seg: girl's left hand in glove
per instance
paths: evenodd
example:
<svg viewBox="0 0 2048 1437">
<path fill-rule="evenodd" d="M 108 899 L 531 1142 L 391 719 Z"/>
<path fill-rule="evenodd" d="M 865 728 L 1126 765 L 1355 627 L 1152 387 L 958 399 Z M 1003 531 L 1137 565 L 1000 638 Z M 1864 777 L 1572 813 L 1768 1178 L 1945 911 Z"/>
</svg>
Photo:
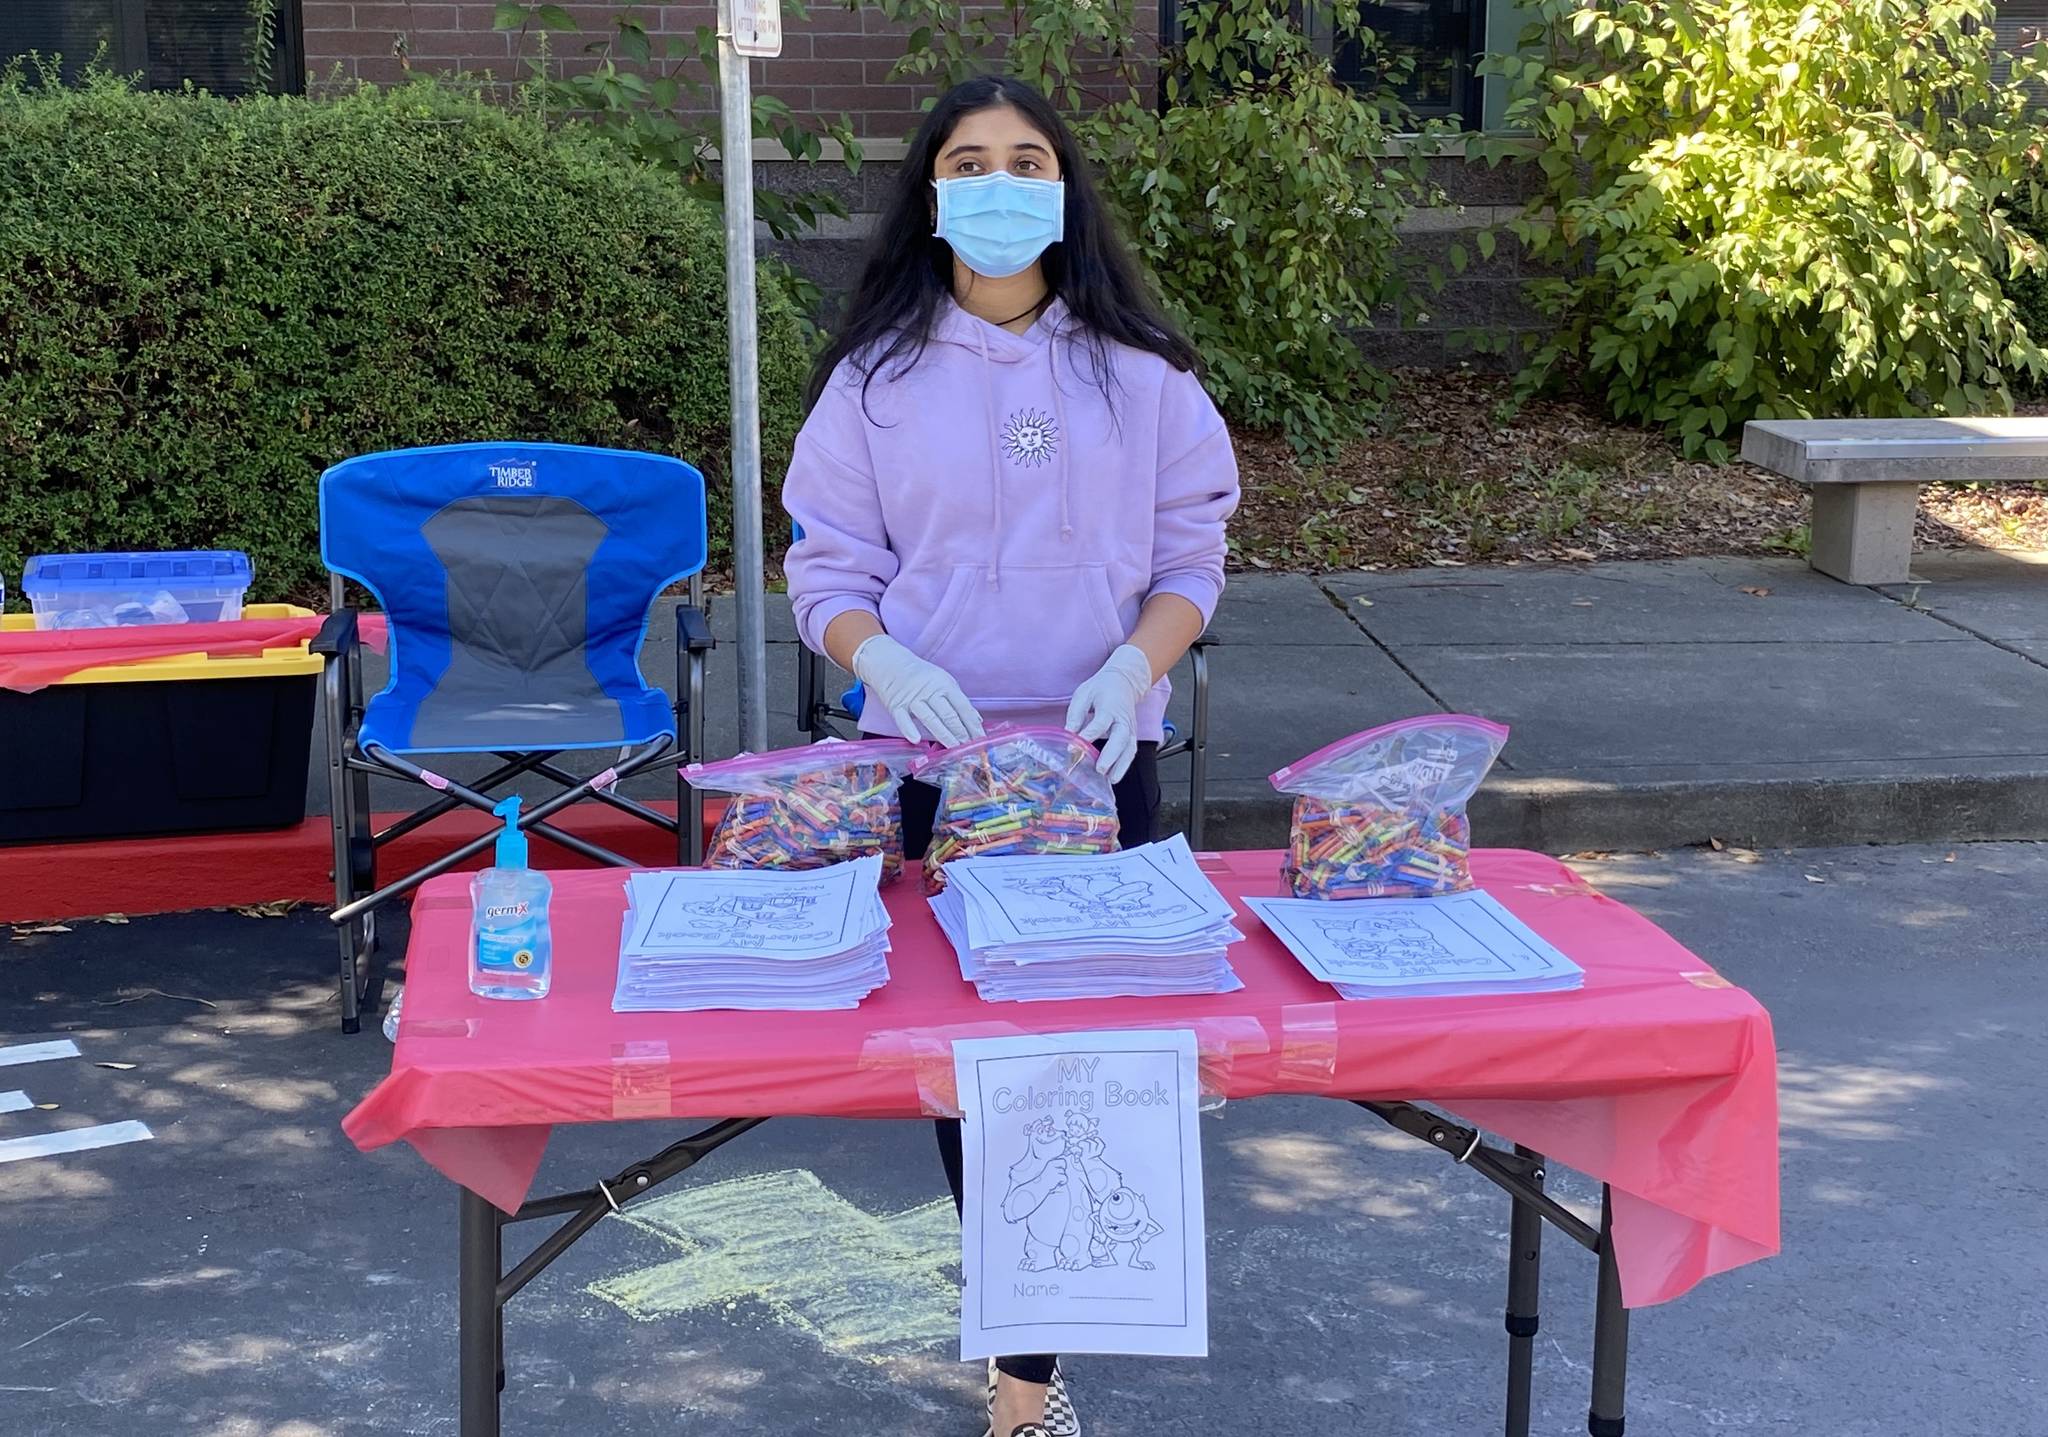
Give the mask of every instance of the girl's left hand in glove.
<svg viewBox="0 0 2048 1437">
<path fill-rule="evenodd" d="M 1114 783 L 1123 779 L 1137 753 L 1136 706 L 1155 684 L 1150 659 L 1138 648 L 1127 643 L 1114 650 L 1102 667 L 1076 690 L 1066 717 L 1066 728 L 1100 747 L 1097 769 Z"/>
</svg>

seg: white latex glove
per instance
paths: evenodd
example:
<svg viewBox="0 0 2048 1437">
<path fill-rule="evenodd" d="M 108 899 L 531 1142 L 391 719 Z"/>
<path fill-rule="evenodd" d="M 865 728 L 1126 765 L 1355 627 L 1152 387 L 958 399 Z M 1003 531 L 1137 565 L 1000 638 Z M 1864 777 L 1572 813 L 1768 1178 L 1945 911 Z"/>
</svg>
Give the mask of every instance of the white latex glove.
<svg viewBox="0 0 2048 1437">
<path fill-rule="evenodd" d="M 945 670 L 918 657 L 905 646 L 883 633 L 864 640 L 853 654 L 853 673 L 889 711 L 905 738 L 915 743 L 929 739 L 950 747 L 984 736 L 982 719 L 953 678 Z"/>
<path fill-rule="evenodd" d="M 1066 728 L 1099 745 L 1098 771 L 1118 783 L 1125 775 L 1137 753 L 1136 706 L 1154 685 L 1150 659 L 1138 648 L 1127 643 L 1114 650 L 1102 667 L 1075 692 L 1066 717 Z"/>
</svg>

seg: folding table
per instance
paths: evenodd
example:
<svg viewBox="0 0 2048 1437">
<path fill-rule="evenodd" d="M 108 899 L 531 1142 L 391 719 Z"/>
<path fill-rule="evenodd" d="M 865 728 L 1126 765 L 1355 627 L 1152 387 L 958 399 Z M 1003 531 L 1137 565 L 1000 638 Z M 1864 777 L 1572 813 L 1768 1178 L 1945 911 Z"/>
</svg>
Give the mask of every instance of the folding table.
<svg viewBox="0 0 2048 1437">
<path fill-rule="evenodd" d="M 1778 1137 L 1774 1042 L 1765 1010 L 1641 916 L 1592 889 L 1556 860 L 1516 851 L 1480 851 L 1473 862 L 1480 885 L 1587 970 L 1584 990 L 1563 994 L 1344 1002 L 1307 974 L 1256 919 L 1241 911 L 1232 962 L 1247 986 L 1235 995 L 984 1005 L 966 982 L 913 880 L 885 891 L 894 922 L 890 983 L 854 1011 L 826 1013 L 612 1014 L 610 1007 L 624 897 L 621 874 L 599 870 L 556 874 L 554 992 L 542 1002 L 489 1002 L 466 989 L 467 899 L 461 877 L 432 879 L 415 900 L 406 1006 L 391 1072 L 343 1123 L 365 1151 L 402 1139 L 459 1185 L 460 1426 L 463 1437 L 495 1437 L 504 1382 L 504 1306 L 533 1278 L 607 1215 L 774 1115 L 912 1119 L 951 1107 L 951 1042 L 958 1037 L 1107 1028 L 1191 1027 L 1202 1053 L 1204 1089 L 1233 1100 L 1275 1093 L 1318 1094 L 1357 1104 L 1475 1170 L 1509 1193 L 1507 1433 L 1528 1432 L 1542 1228 L 1547 1222 L 1597 1254 L 1598 1276 L 1589 1433 L 1622 1434 L 1628 1309 L 1675 1298 L 1704 1278 L 1778 1250 Z M 535 1198 L 528 1195 L 553 1124 L 683 1118 L 711 1119 L 696 1132 L 580 1191 Z M 1203 854 L 1201 862 L 1227 898 L 1278 892 L 1278 853 Z M 1546 1161 L 1563 1161 L 1603 1182 L 1600 1222 L 1587 1222 L 1544 1192 Z M 564 1219 L 523 1261 L 505 1271 L 501 1235 L 511 1222 Z"/>
</svg>

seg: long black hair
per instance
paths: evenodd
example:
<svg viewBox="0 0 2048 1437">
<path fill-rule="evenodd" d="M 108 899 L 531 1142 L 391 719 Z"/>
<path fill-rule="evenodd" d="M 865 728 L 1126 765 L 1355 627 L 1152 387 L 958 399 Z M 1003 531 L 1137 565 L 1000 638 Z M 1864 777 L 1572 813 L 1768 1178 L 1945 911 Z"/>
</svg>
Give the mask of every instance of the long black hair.
<svg viewBox="0 0 2048 1437">
<path fill-rule="evenodd" d="M 1046 251 L 1040 261 L 1050 294 L 1064 303 L 1090 353 L 1095 379 L 1107 391 L 1113 379 L 1108 350 L 1112 342 L 1159 355 L 1182 372 L 1196 368 L 1196 352 L 1159 311 L 1112 222 L 1071 132 L 1047 99 L 1032 87 L 1009 77 L 985 76 L 964 81 L 942 96 L 918 129 L 900 169 L 898 183 L 869 244 L 861 275 L 811 376 L 806 404 L 814 404 L 840 363 L 851 358 L 863 374 L 863 389 L 886 366 L 904 374 L 920 359 L 944 302 L 952 296 L 955 271 L 951 246 L 933 235 L 931 188 L 939 155 L 963 117 L 981 110 L 1010 105 L 1051 144 L 1066 191 L 1063 240 Z"/>
</svg>

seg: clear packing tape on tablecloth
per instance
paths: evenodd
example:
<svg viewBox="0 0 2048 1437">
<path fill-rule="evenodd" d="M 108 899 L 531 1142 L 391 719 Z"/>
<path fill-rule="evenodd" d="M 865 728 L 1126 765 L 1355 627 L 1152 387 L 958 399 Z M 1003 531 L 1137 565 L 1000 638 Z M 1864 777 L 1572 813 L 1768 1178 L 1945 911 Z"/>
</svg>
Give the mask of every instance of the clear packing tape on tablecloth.
<svg viewBox="0 0 2048 1437">
<path fill-rule="evenodd" d="M 1191 1030 L 1197 1040 L 1204 1111 L 1224 1105 L 1236 1064 L 1250 1057 L 1274 1055 L 1281 1083 L 1287 1091 L 1324 1092 L 1335 1083 L 1338 1035 L 1335 1002 L 1287 1005 L 1274 1025 L 1251 1016 L 1234 1015 L 1175 1022 L 1132 1020 L 1129 1024 L 1095 1026 Z M 913 1079 L 922 1111 L 932 1117 L 960 1117 L 954 1074 L 953 1044 L 960 1039 L 1025 1036 L 1045 1030 L 995 1019 L 945 1026 L 873 1031 L 860 1050 L 859 1069 L 901 1072 Z M 671 1048 L 665 1040 L 647 1039 L 613 1043 L 609 1067 L 612 1117 L 619 1120 L 676 1117 L 671 1096 Z M 400 1038 L 464 1039 L 480 1036 L 483 1020 L 469 1019 L 401 1019 Z"/>
<path fill-rule="evenodd" d="M 614 952 L 625 899 L 616 873 L 564 871 L 555 876 L 556 984 L 546 1003 L 490 1003 L 470 995 L 462 976 L 470 905 L 462 875 L 430 880 L 415 903 L 407 1001 L 393 1073 L 349 1115 L 344 1128 L 364 1150 L 407 1140 L 437 1169 L 510 1212 L 529 1196 L 552 1127 L 565 1123 L 751 1117 L 897 1119 L 957 1114 L 951 1045 L 964 1037 L 1123 1029 L 1185 1029 L 1195 1034 L 1207 1098 L 1298 1094 L 1419 1103 L 1611 1184 L 1624 1299 L 1631 1307 L 1666 1301 L 1705 1277 L 1778 1250 L 1776 1054 L 1767 1012 L 1697 956 L 1548 857 L 1481 849 L 1473 862 L 1483 887 L 1587 969 L 1584 991 L 1530 998 L 1342 1002 L 1310 977 L 1271 934 L 1251 920 L 1231 959 L 1247 987 L 1233 995 L 985 1004 L 959 979 L 956 956 L 912 887 L 884 892 L 896 921 L 891 983 L 856 1009 L 814 1013 L 615 1014 L 610 960 L 562 961 L 559 955 Z M 1279 855 L 1245 852 L 1204 863 L 1233 900 L 1276 890 Z"/>
<path fill-rule="evenodd" d="M 1093 1030 L 1115 1031 L 1118 1026 L 1192 1031 L 1198 1050 L 1202 1109 L 1220 1108 L 1226 1100 L 1235 1064 L 1247 1058 L 1275 1053 L 1288 1084 L 1309 1091 L 1335 1083 L 1337 1028 L 1334 1003 L 1293 1005 L 1283 1010 L 1277 1036 L 1263 1022 L 1252 1016 L 1223 1016 L 1179 1022 L 1133 1021 L 1127 1025 L 1093 1025 Z M 870 1035 L 861 1052 L 860 1068 L 905 1071 L 913 1077 L 923 1112 L 934 1117 L 960 1117 L 953 1046 L 958 1040 L 1029 1036 L 1045 1031 L 996 1020 L 946 1026 L 878 1031 Z"/>
</svg>

